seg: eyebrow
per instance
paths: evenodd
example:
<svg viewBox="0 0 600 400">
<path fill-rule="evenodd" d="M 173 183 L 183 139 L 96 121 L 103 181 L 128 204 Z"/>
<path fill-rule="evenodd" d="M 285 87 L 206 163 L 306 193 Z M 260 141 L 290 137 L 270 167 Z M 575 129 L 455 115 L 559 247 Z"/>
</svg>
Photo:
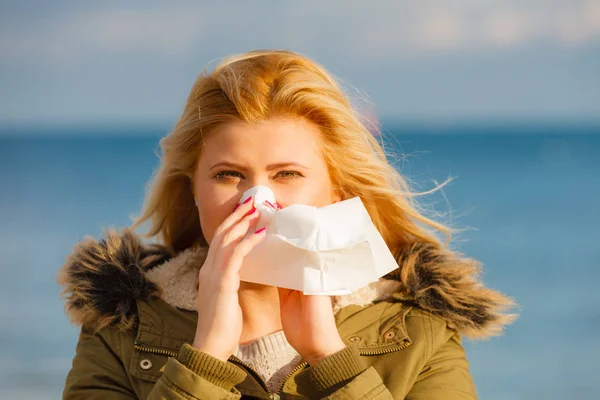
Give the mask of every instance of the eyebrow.
<svg viewBox="0 0 600 400">
<path fill-rule="evenodd" d="M 280 169 L 292 166 L 295 167 L 299 167 L 306 170 L 310 170 L 307 166 L 294 162 L 281 162 L 267 165 L 266 169 L 270 171 L 276 169 Z M 233 162 L 226 161 L 222 161 L 214 164 L 208 169 L 212 170 L 218 167 L 229 167 L 238 169 L 244 171 L 248 169 L 240 164 Z"/>
</svg>

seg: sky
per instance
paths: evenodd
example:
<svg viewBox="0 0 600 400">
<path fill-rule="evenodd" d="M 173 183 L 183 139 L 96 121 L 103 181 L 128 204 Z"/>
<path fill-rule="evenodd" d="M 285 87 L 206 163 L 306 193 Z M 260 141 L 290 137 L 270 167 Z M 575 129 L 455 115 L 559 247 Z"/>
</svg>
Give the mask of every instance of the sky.
<svg viewBox="0 0 600 400">
<path fill-rule="evenodd" d="M 445 121 L 486 120 L 600 121 L 600 0 L 415 0 L 363 1 L 350 0 L 262 1 L 62 1 L 0 1 L 0 125 L 107 123 L 171 123 L 177 119 L 196 76 L 205 68 L 209 69 L 223 57 L 257 48 L 285 48 L 305 54 L 325 66 L 341 82 L 357 107 L 387 120 Z"/>
</svg>

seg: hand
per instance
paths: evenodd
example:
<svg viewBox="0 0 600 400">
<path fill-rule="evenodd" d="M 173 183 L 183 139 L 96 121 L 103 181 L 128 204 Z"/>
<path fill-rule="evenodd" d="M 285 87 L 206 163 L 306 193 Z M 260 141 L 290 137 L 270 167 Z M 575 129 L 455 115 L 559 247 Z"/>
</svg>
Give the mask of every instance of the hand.
<svg viewBox="0 0 600 400">
<path fill-rule="evenodd" d="M 301 291 L 279 288 L 279 294 L 282 324 L 287 340 L 310 365 L 314 365 L 322 359 L 339 351 L 346 347 L 341 338 L 336 326 L 330 297 L 321 295 L 304 295 Z"/>
<path fill-rule="evenodd" d="M 264 239 L 266 231 L 260 230 L 244 239 L 250 227 L 258 221 L 259 214 L 251 198 L 247 202 L 238 207 L 217 229 L 210 246 L 205 262 L 199 272 L 199 283 L 196 304 L 199 311 L 195 338 L 193 346 L 206 353 L 223 361 L 227 360 L 238 344 L 242 330 L 242 313 L 238 298 L 238 291 L 240 284 L 239 272 L 244 258 L 250 251 L 254 247 Z"/>
</svg>

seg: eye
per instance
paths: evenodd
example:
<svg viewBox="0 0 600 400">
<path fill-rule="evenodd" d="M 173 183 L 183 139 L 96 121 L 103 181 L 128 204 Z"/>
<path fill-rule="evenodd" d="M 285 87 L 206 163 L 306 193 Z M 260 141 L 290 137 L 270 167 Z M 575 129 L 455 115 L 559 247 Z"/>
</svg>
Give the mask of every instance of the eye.
<svg viewBox="0 0 600 400">
<path fill-rule="evenodd" d="M 220 171 L 215 174 L 213 178 L 217 180 L 232 180 L 238 178 L 243 178 L 242 174 L 236 171 L 230 170 L 223 170 L 225 171 Z"/>
<path fill-rule="evenodd" d="M 281 171 L 276 174 L 276 177 L 279 177 L 285 179 L 294 179 L 298 178 L 303 177 L 303 175 L 296 171 Z"/>
</svg>

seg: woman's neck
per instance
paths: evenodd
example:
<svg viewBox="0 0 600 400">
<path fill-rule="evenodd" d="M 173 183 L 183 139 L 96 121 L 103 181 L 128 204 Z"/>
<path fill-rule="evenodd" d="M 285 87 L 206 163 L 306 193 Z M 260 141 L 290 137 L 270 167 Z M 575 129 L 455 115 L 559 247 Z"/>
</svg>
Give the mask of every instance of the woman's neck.
<svg viewBox="0 0 600 400">
<path fill-rule="evenodd" d="M 278 291 L 276 287 L 262 285 L 246 282 L 241 282 L 239 292 L 239 301 L 243 317 L 243 322 L 242 333 L 240 339 L 240 344 L 247 344 L 259 338 L 282 329 L 280 314 Z"/>
</svg>

